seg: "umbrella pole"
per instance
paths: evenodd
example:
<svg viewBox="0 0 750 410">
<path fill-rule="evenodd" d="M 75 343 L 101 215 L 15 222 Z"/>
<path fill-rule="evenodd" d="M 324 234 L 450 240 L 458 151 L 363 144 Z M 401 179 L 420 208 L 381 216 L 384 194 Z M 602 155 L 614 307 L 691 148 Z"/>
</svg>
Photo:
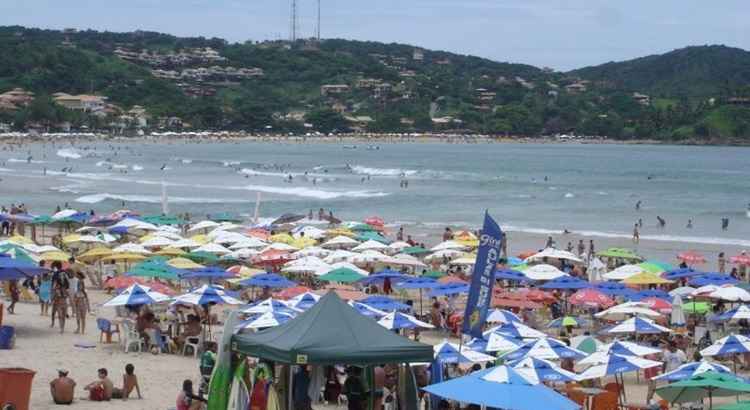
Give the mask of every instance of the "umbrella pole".
<svg viewBox="0 0 750 410">
<path fill-rule="evenodd" d="M 420 287 L 419 291 L 419 295 L 420 313 L 420 317 L 423 317 L 423 307 L 422 294 L 422 290 Z"/>
</svg>

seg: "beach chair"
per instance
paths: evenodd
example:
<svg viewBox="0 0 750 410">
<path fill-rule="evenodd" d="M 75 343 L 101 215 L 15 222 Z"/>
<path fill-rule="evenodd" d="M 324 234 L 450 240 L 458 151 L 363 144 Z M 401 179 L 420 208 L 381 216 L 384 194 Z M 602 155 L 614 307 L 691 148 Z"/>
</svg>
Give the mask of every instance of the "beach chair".
<svg viewBox="0 0 750 410">
<path fill-rule="evenodd" d="M 611 392 L 607 392 L 598 395 L 594 397 L 592 401 L 591 410 L 618 410 L 618 394 Z"/>
<path fill-rule="evenodd" d="M 113 328 L 112 324 L 109 320 L 102 318 L 96 318 L 97 327 L 100 331 L 100 336 L 99 343 L 112 343 L 112 335 L 117 333 L 118 342 L 121 342 L 121 340 L 119 328 Z"/>
<path fill-rule="evenodd" d="M 615 393 L 617 395 L 618 399 L 618 403 L 619 405 L 622 397 L 622 387 L 619 383 L 610 382 L 605 385 L 603 389 L 609 392 Z"/>
<path fill-rule="evenodd" d="M 567 390 L 566 394 L 570 400 L 576 403 L 582 407 L 580 408 L 586 408 L 587 404 L 587 395 L 582 392 L 574 390 Z"/>
<path fill-rule="evenodd" d="M 127 321 L 122 322 L 123 330 L 123 335 L 124 337 L 122 341 L 125 353 L 129 353 L 131 345 L 132 347 L 134 344 L 138 352 L 142 352 L 142 346 L 146 342 L 140 336 L 138 332 L 132 324 Z"/>
<path fill-rule="evenodd" d="M 201 339 L 197 335 L 192 337 L 187 337 L 183 345 L 182 351 L 182 355 L 185 356 L 188 348 L 192 349 L 193 357 L 197 357 L 201 348 Z"/>
</svg>

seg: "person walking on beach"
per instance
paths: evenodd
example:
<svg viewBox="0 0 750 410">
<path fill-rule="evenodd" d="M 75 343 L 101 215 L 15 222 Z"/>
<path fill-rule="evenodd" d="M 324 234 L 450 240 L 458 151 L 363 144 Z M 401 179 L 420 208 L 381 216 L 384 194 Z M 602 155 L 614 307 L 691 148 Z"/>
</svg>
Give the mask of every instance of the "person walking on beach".
<svg viewBox="0 0 750 410">
<path fill-rule="evenodd" d="M 637 223 L 634 225 L 633 234 L 633 239 L 632 237 L 633 243 L 638 244 L 639 242 L 640 237 L 638 224 Z"/>
<path fill-rule="evenodd" d="M 40 306 L 41 314 L 43 316 L 47 315 L 49 312 L 51 297 L 52 283 L 48 274 L 43 274 L 39 279 L 39 283 L 37 289 Z"/>
<path fill-rule="evenodd" d="M 50 327 L 53 328 L 55 324 L 56 315 L 59 321 L 60 333 L 64 333 L 65 321 L 67 314 L 67 304 L 69 283 L 66 274 L 58 269 L 62 265 L 57 261 L 55 266 L 53 263 L 52 295 L 52 302 L 51 323 Z"/>
<path fill-rule="evenodd" d="M 726 267 L 726 259 L 725 254 L 724 252 L 720 252 L 718 256 L 718 272 L 721 273 L 725 273 Z"/>
<path fill-rule="evenodd" d="M 638 200 L 635 205 L 635 209 L 636 211 L 640 211 L 642 202 L 641 200 Z"/>
<path fill-rule="evenodd" d="M 583 239 L 580 239 L 577 247 L 578 255 L 578 256 L 582 256 L 585 252 L 585 245 Z"/>
<path fill-rule="evenodd" d="M 6 309 L 9 314 L 15 314 L 15 304 L 19 301 L 20 295 L 20 289 L 19 291 L 17 280 L 10 280 L 9 283 L 9 294 L 11 303 Z"/>
<path fill-rule="evenodd" d="M 595 241 L 591 240 L 589 242 L 589 248 L 588 259 L 591 260 L 595 255 L 595 249 L 594 242 Z"/>
<path fill-rule="evenodd" d="M 88 313 L 88 298 L 86 293 L 83 274 L 80 271 L 75 274 L 75 287 L 72 291 L 72 299 L 71 297 L 72 308 L 76 318 L 76 325 L 77 325 L 75 333 L 85 334 L 86 321 L 86 317 Z"/>
</svg>

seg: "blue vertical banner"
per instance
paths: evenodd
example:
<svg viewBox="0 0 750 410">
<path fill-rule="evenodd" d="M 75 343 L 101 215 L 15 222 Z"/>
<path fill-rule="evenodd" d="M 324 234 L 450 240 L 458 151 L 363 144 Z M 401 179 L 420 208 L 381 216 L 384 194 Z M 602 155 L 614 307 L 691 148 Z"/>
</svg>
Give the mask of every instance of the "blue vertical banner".
<svg viewBox="0 0 750 410">
<path fill-rule="evenodd" d="M 500 256 L 501 245 L 504 234 L 499 226 L 489 213 L 485 212 L 484 224 L 480 234 L 478 251 L 472 275 L 472 279 L 463 321 L 462 332 L 478 338 L 482 337 L 482 327 L 486 320 L 489 308 L 491 304 L 493 287 L 495 280 L 494 275 Z"/>
</svg>

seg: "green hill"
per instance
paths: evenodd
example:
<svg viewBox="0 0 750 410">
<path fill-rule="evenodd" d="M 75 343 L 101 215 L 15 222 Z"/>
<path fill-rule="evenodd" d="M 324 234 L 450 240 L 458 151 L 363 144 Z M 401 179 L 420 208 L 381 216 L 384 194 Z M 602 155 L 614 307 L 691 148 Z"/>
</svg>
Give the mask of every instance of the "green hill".
<svg viewBox="0 0 750 410">
<path fill-rule="evenodd" d="M 89 31 L 54 31 L 11 26 L 0 28 L 0 123 L 10 123 L 16 129 L 38 126 L 61 128 L 63 124 L 129 133 L 140 129 L 216 129 L 291 132 L 362 130 L 382 132 L 453 131 L 532 136 L 568 133 L 616 138 L 693 139 L 742 139 L 749 135 L 744 97 L 750 97 L 748 52 L 723 46 L 691 47 L 662 55 L 561 73 L 522 64 L 507 63 L 406 45 L 332 39 L 321 41 L 229 43 L 222 39 L 197 37 L 185 38 L 151 32 L 117 33 Z M 58 93 L 107 97 L 93 108 L 62 103 Z M 3 100 L 3 93 L 18 88 L 34 93 L 33 101 Z M 650 96 L 633 96 L 635 91 Z"/>
</svg>

